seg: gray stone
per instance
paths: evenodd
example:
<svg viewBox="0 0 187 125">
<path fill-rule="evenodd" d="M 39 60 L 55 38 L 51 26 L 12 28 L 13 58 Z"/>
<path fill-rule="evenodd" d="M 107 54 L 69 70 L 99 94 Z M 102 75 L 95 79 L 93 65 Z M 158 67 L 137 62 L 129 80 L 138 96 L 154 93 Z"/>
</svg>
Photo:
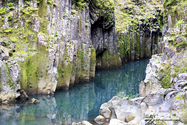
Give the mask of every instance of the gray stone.
<svg viewBox="0 0 187 125">
<path fill-rule="evenodd" d="M 143 102 L 145 102 L 148 106 L 152 106 L 157 105 L 163 103 L 164 99 L 164 96 L 165 90 L 156 90 L 158 91 L 154 91 L 147 95 L 143 100 Z"/>
<path fill-rule="evenodd" d="M 99 114 L 102 114 L 106 119 L 110 119 L 111 115 L 111 111 L 108 106 L 109 106 L 108 103 L 105 103 L 101 105 L 99 112 Z"/>
<path fill-rule="evenodd" d="M 105 122 L 105 117 L 104 117 L 101 115 L 97 116 L 94 120 L 96 122 Z"/>
<path fill-rule="evenodd" d="M 123 121 L 129 122 L 129 124 L 137 124 L 143 119 L 145 110 L 147 109 L 147 105 L 144 103 L 139 104 L 135 101 L 137 100 L 131 100 L 127 98 L 120 99 L 120 98 L 115 96 L 108 102 L 103 104 L 100 108 L 100 114 L 104 116 L 106 115 L 106 112 L 111 112 L 111 117 L 108 117 L 112 119 L 117 119 Z"/>
<path fill-rule="evenodd" d="M 187 73 L 181 73 L 180 74 L 179 73 L 177 77 L 178 79 L 179 80 L 187 80 Z"/>
<path fill-rule="evenodd" d="M 187 80 L 178 80 L 174 85 L 174 86 L 176 90 L 180 90 L 184 88 L 187 84 Z"/>
<path fill-rule="evenodd" d="M 87 121 L 82 121 L 82 125 L 93 125 Z"/>
<path fill-rule="evenodd" d="M 122 121 L 117 119 L 111 119 L 109 125 L 124 125 L 126 123 Z"/>
<path fill-rule="evenodd" d="M 38 99 L 33 98 L 29 100 L 28 103 L 35 104 L 41 103 L 37 100 Z"/>
</svg>

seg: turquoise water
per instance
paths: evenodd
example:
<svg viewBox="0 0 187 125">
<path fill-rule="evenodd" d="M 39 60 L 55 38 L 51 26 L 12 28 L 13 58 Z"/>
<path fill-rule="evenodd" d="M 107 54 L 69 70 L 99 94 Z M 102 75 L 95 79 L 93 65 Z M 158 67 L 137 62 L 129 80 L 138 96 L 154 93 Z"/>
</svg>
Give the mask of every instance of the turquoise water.
<svg viewBox="0 0 187 125">
<path fill-rule="evenodd" d="M 35 96 L 41 103 L 37 105 L 18 105 L 0 106 L 0 125 L 54 125 L 58 124 L 67 125 L 71 124 L 73 122 L 77 122 L 87 120 L 93 123 L 93 119 L 99 114 L 99 109 L 102 104 L 110 100 L 113 96 L 117 95 L 120 96 L 137 97 L 139 92 L 139 84 L 145 77 L 145 70 L 149 60 L 144 58 L 144 60 L 132 62 L 123 65 L 122 69 L 108 70 L 97 71 L 96 74 L 95 80 L 91 82 L 79 84 L 78 86 L 72 88 L 68 91 L 60 91 L 56 92 L 54 96 Z"/>
</svg>

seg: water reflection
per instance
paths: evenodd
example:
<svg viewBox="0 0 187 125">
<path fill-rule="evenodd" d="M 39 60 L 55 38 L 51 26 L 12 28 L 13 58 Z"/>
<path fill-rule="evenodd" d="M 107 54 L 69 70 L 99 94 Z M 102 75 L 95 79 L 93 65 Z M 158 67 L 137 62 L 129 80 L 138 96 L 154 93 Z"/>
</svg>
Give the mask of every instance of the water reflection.
<svg viewBox="0 0 187 125">
<path fill-rule="evenodd" d="M 145 70 L 148 63 L 148 59 L 144 60 L 138 61 L 127 63 L 129 64 L 124 64 L 122 69 L 97 71 L 95 80 L 92 82 L 84 84 L 80 84 L 73 88 L 68 91 L 56 92 L 54 96 L 39 96 L 35 97 L 40 101 L 40 105 L 19 105 L 1 106 L 0 113 L 0 124 L 3 125 L 47 125 L 60 124 L 67 125 L 73 122 L 77 122 L 85 120 L 92 120 L 99 112 L 99 108 L 101 104 L 108 101 L 115 95 L 119 95 L 119 93 L 130 97 L 134 97 L 138 96 L 139 90 L 139 82 L 145 78 Z"/>
</svg>

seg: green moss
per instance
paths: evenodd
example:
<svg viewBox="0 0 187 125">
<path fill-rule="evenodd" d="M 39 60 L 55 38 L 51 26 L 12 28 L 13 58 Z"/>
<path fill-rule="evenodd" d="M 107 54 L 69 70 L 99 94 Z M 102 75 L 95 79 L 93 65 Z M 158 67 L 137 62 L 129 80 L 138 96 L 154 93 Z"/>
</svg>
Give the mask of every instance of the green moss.
<svg viewBox="0 0 187 125">
<path fill-rule="evenodd" d="M 14 5 L 13 7 L 14 3 L 10 3 L 12 2 L 8 3 L 9 9 L 10 10 L 14 10 Z"/>
<path fill-rule="evenodd" d="M 20 63 L 21 69 L 21 88 L 25 90 L 29 93 L 37 93 L 37 85 L 39 76 L 38 63 L 38 59 L 39 57 L 37 53 L 36 53 L 32 55 L 28 55 L 28 59 L 27 57 L 26 60 L 22 63 Z"/>
<path fill-rule="evenodd" d="M 162 121 L 157 121 L 157 125 L 167 125 Z"/>
<path fill-rule="evenodd" d="M 28 7 L 30 4 L 30 0 L 28 0 L 26 1 L 25 2 Z"/>
<path fill-rule="evenodd" d="M 94 66 L 96 62 L 95 63 L 96 59 L 96 53 L 94 48 L 91 48 L 91 53 L 90 66 L 93 67 L 94 67 Z"/>
<path fill-rule="evenodd" d="M 96 52 L 94 48 L 91 48 L 91 52 L 90 65 L 90 77 L 91 79 L 95 77 L 95 73 L 96 59 Z"/>
<path fill-rule="evenodd" d="M 128 35 L 129 34 L 118 34 L 118 37 L 119 41 L 118 39 L 119 52 L 121 57 L 128 57 L 129 54 L 130 56 L 131 46 L 131 40 Z M 137 46 L 139 46 L 139 42 L 137 42 Z M 139 50 L 139 47 L 137 47 L 137 50 Z"/>
<path fill-rule="evenodd" d="M 14 6 L 10 7 L 9 6 L 9 10 L 14 10 Z"/>
<path fill-rule="evenodd" d="M 6 14 L 7 12 L 6 13 L 6 9 L 7 8 L 4 7 L 0 8 L 0 15 Z"/>
<path fill-rule="evenodd" d="M 46 12 L 46 4 L 45 0 L 40 0 L 39 7 L 38 15 L 42 18 L 45 16 Z"/>
<path fill-rule="evenodd" d="M 79 83 L 80 81 L 81 73 L 81 69 L 83 64 L 81 63 L 83 63 L 82 60 L 82 52 L 81 45 L 78 45 L 77 54 L 77 55 L 75 59 L 74 65 L 76 66 L 76 70 L 75 83 Z"/>
<path fill-rule="evenodd" d="M 8 78 L 7 85 L 8 83 L 10 87 L 14 88 L 14 86 L 12 78 L 10 74 L 8 65 L 6 64 L 4 65 L 7 71 L 7 74 Z"/>
<path fill-rule="evenodd" d="M 177 44 L 176 47 L 186 47 L 187 45 L 187 41 L 183 40 L 182 42 Z"/>
<path fill-rule="evenodd" d="M 154 59 L 157 59 L 157 56 L 153 56 Z"/>
<path fill-rule="evenodd" d="M 15 43 L 16 42 L 20 41 L 15 37 L 10 37 L 10 41 Z"/>
<path fill-rule="evenodd" d="M 72 55 L 68 55 L 71 53 L 67 51 L 71 51 L 66 49 L 68 48 L 66 46 L 65 48 L 64 59 L 63 63 L 59 57 L 58 72 L 58 77 L 59 75 L 58 80 L 57 89 L 65 89 L 69 88 L 70 83 L 70 79 L 73 66 L 73 62 L 70 62 L 70 56 Z M 61 56 L 63 56 L 62 54 Z"/>
<path fill-rule="evenodd" d="M 55 3 L 53 3 L 53 6 L 57 6 L 57 4 Z"/>
<path fill-rule="evenodd" d="M 170 6 L 176 2 L 176 0 L 165 0 L 164 5 L 166 9 L 168 6 Z"/>
<path fill-rule="evenodd" d="M 41 0 L 43 1 L 40 1 L 38 14 L 40 18 L 40 32 L 45 33 L 43 34 L 48 34 L 47 26 L 48 24 L 46 10 L 47 12 L 47 2 L 46 4 L 45 0 Z"/>
<path fill-rule="evenodd" d="M 109 51 L 104 51 L 101 56 L 101 64 L 103 69 L 113 68 L 117 68 L 121 66 L 121 62 L 120 58 L 117 54 L 117 53 L 112 54 L 111 55 Z"/>
<path fill-rule="evenodd" d="M 12 16 L 14 15 L 10 14 L 8 16 L 8 21 L 11 21 L 12 20 Z"/>
<path fill-rule="evenodd" d="M 71 10 L 71 14 L 76 14 L 78 12 L 76 10 L 72 9 Z"/>
<path fill-rule="evenodd" d="M 179 25 L 183 24 L 183 18 L 182 20 L 178 20 L 175 26 L 176 27 L 177 26 L 181 26 Z"/>
<path fill-rule="evenodd" d="M 25 15 L 30 15 L 30 11 L 29 13 L 26 9 L 21 9 L 21 12 Z"/>
<path fill-rule="evenodd" d="M 178 96 L 175 98 L 180 100 L 181 98 L 181 96 Z"/>
<path fill-rule="evenodd" d="M 29 12 L 31 13 L 39 10 L 38 8 L 30 7 L 28 7 Z"/>
<path fill-rule="evenodd" d="M 25 22 L 30 23 L 31 23 L 31 20 L 28 20 Z"/>
<path fill-rule="evenodd" d="M 88 1 L 80 0 L 75 0 L 76 4 L 76 5 L 79 9 L 83 9 L 84 7 L 88 6 L 88 2 L 87 4 Z"/>
<path fill-rule="evenodd" d="M 47 0 L 47 4 L 52 4 L 52 1 L 51 0 Z"/>
<path fill-rule="evenodd" d="M 187 67 L 181 67 L 180 73 L 181 72 L 182 73 L 186 73 L 187 71 Z"/>
<path fill-rule="evenodd" d="M 82 81 L 83 83 L 86 77 L 87 75 L 88 77 L 88 71 L 87 73 L 88 69 L 85 68 L 87 68 L 86 64 L 87 66 L 86 62 L 87 63 L 89 58 L 88 55 L 89 50 L 88 48 L 86 53 L 85 53 L 83 48 L 84 44 L 82 42 L 81 45 L 81 78 L 80 78 Z M 85 61 L 85 59 L 86 59 L 86 60 Z"/>
</svg>

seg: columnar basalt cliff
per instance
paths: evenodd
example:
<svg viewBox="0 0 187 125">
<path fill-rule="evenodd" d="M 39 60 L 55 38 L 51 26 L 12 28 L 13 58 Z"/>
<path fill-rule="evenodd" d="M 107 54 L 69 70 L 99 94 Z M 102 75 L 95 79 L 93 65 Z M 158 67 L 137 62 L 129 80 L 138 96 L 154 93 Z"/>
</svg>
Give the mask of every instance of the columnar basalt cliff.
<svg viewBox="0 0 187 125">
<path fill-rule="evenodd" d="M 6 103 L 12 101 L 19 96 L 19 90 L 21 89 L 25 90 L 28 94 L 52 94 L 59 89 L 68 89 L 81 82 L 87 82 L 91 80 L 95 77 L 96 57 L 97 55 L 97 65 L 98 69 L 113 68 L 121 67 L 121 60 L 118 54 L 117 47 L 117 38 L 114 25 L 110 25 L 109 27 L 104 28 L 98 24 L 102 21 L 100 15 L 90 16 L 93 12 L 90 12 L 89 2 L 82 2 L 70 0 L 20 0 L 16 1 L 12 0 L 1 0 L 0 3 L 0 52 L 1 56 L 0 67 L 0 77 L 1 81 L 0 84 L 1 92 L 0 96 L 1 102 Z"/>
<path fill-rule="evenodd" d="M 161 34 L 161 28 L 160 28 L 162 24 L 162 15 L 161 11 L 163 7 L 162 8 L 162 3 L 160 0 L 159 2 L 155 1 L 143 1 L 135 0 L 127 1 L 129 0 L 124 0 L 124 1 L 120 3 L 123 3 L 121 8 L 115 7 L 117 8 L 115 12 L 115 13 L 117 17 L 116 21 L 117 23 L 116 28 L 118 36 L 119 42 L 118 47 L 119 45 L 119 52 L 123 62 L 131 61 L 145 58 L 149 58 L 154 54 L 158 53 L 158 42 L 162 35 Z"/>
<path fill-rule="evenodd" d="M 13 101 L 20 96 L 20 91 L 21 89 L 25 90 L 27 94 L 53 94 L 57 90 L 66 90 L 81 82 L 87 82 L 95 78 L 95 70 L 114 68 L 120 68 L 123 62 L 140 59 L 148 57 L 158 52 L 158 45 L 162 15 L 160 3 L 154 2 L 137 1 L 119 0 L 114 3 L 114 1 L 96 0 L 20 0 L 16 1 L 12 0 L 1 0 L 0 3 L 0 59 L 0 77 L 1 81 L 0 84 L 1 92 L 0 96 L 1 102 L 6 103 Z"/>
</svg>

